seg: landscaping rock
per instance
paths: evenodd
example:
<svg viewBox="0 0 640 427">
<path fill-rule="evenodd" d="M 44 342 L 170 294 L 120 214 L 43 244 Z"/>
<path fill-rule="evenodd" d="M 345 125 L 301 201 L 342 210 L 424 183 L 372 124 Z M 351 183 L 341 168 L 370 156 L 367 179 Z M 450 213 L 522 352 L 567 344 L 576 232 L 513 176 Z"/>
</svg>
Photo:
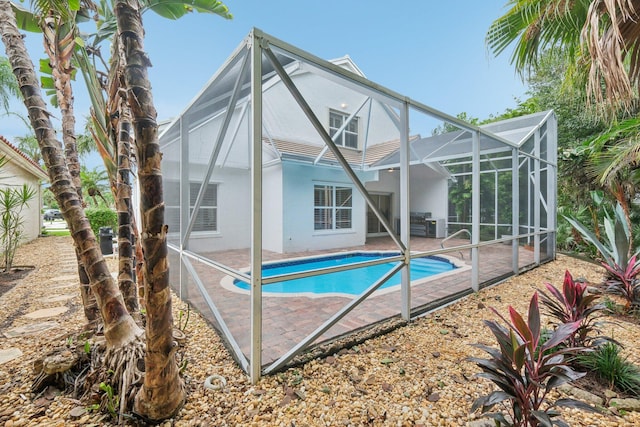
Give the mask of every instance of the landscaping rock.
<svg viewBox="0 0 640 427">
<path fill-rule="evenodd" d="M 589 392 L 576 387 L 569 384 L 564 384 L 559 387 L 560 390 L 572 396 L 581 401 L 597 406 L 601 406 L 604 404 L 604 400 L 600 397 L 593 394 Z"/>
<path fill-rule="evenodd" d="M 619 410 L 629 411 L 633 411 L 637 412 L 640 411 L 640 399 L 626 398 L 613 398 L 609 403 L 610 407 L 613 407 Z"/>
</svg>

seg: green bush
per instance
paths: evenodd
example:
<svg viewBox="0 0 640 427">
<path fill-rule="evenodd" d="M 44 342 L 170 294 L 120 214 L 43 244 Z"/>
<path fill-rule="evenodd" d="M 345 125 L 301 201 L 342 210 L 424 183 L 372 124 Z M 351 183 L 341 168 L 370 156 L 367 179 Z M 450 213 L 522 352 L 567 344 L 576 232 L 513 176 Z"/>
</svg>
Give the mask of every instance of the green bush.
<svg viewBox="0 0 640 427">
<path fill-rule="evenodd" d="M 86 215 L 89 220 L 91 227 L 98 240 L 99 238 L 99 229 L 102 227 L 111 227 L 114 231 L 114 236 L 117 231 L 117 214 L 114 210 L 106 208 L 91 208 L 85 210 Z"/>
<path fill-rule="evenodd" d="M 640 395 L 640 369 L 620 354 L 620 347 L 613 342 L 608 342 L 593 352 L 585 353 L 578 357 L 578 363 L 585 369 L 594 372 L 609 383 L 610 387 L 614 387 L 621 391 L 629 393 L 636 396 Z"/>
</svg>

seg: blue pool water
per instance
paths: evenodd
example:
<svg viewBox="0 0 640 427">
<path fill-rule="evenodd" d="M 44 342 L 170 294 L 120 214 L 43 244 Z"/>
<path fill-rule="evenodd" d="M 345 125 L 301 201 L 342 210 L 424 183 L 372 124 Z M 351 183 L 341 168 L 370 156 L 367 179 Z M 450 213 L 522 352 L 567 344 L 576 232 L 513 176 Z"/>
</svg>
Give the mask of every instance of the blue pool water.
<svg viewBox="0 0 640 427">
<path fill-rule="evenodd" d="M 357 295 L 361 293 L 395 265 L 395 261 L 372 266 L 362 267 L 344 271 L 263 285 L 262 291 L 285 294 L 298 293 L 307 293 L 324 294 L 335 293 Z M 283 274 L 314 270 L 316 269 L 350 264 L 398 255 L 397 253 L 365 253 L 359 252 L 307 259 L 288 261 L 263 266 L 263 277 L 269 277 Z M 445 259 L 439 257 L 432 256 L 412 259 L 411 264 L 411 281 L 423 279 L 430 276 L 453 270 L 457 267 Z M 401 281 L 401 275 L 399 271 L 378 289 L 382 289 L 398 285 Z M 239 280 L 235 280 L 234 285 L 241 289 L 249 290 L 249 284 Z"/>
</svg>

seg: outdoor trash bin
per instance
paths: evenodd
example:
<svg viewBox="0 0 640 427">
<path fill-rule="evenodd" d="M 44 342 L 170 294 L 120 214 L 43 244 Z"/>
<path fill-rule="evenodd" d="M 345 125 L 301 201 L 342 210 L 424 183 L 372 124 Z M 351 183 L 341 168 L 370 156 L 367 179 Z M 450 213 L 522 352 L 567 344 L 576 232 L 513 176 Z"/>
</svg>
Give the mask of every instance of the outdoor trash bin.
<svg viewBox="0 0 640 427">
<path fill-rule="evenodd" d="M 111 227 L 100 227 L 99 231 L 99 235 L 100 247 L 102 254 L 105 255 L 113 254 L 113 232 Z"/>
</svg>

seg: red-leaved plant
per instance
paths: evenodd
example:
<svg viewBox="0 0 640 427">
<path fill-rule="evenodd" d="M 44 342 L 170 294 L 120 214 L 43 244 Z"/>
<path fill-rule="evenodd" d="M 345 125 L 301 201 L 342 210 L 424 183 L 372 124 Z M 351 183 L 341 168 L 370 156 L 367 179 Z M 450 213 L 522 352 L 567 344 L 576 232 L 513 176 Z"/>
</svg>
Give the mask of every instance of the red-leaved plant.
<svg viewBox="0 0 640 427">
<path fill-rule="evenodd" d="M 636 310 L 640 310 L 640 281 L 636 278 L 640 273 L 640 260 L 637 259 L 637 255 L 633 255 L 624 267 L 614 263 L 611 265 L 604 262 L 602 264 L 605 269 L 609 272 L 612 278 L 607 281 L 607 292 L 622 296 L 626 301 L 626 309 Z"/>
<path fill-rule="evenodd" d="M 506 323 L 507 328 L 494 321 L 485 321 L 499 344 L 499 349 L 479 344 L 474 345 L 491 355 L 490 359 L 476 358 L 466 359 L 476 364 L 483 370 L 477 376 L 488 379 L 500 388 L 475 400 L 471 408 L 472 412 L 480 409 L 482 413 L 494 419 L 499 425 L 512 426 L 569 426 L 559 417 L 560 412 L 553 408 L 560 406 L 566 406 L 595 411 L 595 409 L 584 403 L 573 399 L 560 399 L 553 402 L 548 401 L 547 395 L 553 388 L 580 378 L 586 374 L 576 372 L 567 364 L 564 355 L 568 353 L 575 353 L 579 348 L 559 346 L 580 327 L 580 321 L 565 323 L 558 326 L 546 341 L 541 341 L 541 325 L 537 291 L 531 298 L 527 321 L 510 305 L 509 310 L 510 322 L 493 309 L 491 310 Z M 503 404 L 509 416 L 502 412 L 489 412 L 496 404 Z"/>
<path fill-rule="evenodd" d="M 567 269 L 564 278 L 562 292 L 549 283 L 544 284 L 553 298 L 543 291 L 539 290 L 541 303 L 545 306 L 547 314 L 556 319 L 561 324 L 579 322 L 579 326 L 573 334 L 567 337 L 566 345 L 570 347 L 583 347 L 598 343 L 594 340 L 611 340 L 607 338 L 599 336 L 597 313 L 607 309 L 604 304 L 593 304 L 599 296 L 585 292 L 588 284 L 575 281 Z"/>
</svg>

